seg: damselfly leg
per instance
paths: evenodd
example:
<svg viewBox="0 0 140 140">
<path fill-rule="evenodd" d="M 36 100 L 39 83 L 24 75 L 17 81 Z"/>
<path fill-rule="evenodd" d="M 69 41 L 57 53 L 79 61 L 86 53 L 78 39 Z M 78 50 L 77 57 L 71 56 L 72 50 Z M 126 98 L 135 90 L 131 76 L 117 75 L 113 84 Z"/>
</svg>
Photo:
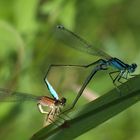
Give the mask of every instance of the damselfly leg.
<svg viewBox="0 0 140 140">
<path fill-rule="evenodd" d="M 117 83 L 115 83 L 118 78 L 120 74 L 120 71 L 112 71 L 114 72 L 110 72 L 109 75 L 112 80 L 115 87 L 118 92 L 120 92 L 120 90 L 116 84 Z M 114 79 L 113 75 L 116 74 L 117 72 L 117 75 Z"/>
<path fill-rule="evenodd" d="M 59 126 L 66 122 L 67 121 L 64 117 L 60 116 L 62 110 L 60 109 L 62 108 L 57 107 L 59 108 L 52 108 L 48 113 L 46 117 L 44 122 L 44 126 L 48 126 L 48 125 L 53 123 L 54 125 Z M 67 115 L 64 116 L 67 117 Z"/>
</svg>

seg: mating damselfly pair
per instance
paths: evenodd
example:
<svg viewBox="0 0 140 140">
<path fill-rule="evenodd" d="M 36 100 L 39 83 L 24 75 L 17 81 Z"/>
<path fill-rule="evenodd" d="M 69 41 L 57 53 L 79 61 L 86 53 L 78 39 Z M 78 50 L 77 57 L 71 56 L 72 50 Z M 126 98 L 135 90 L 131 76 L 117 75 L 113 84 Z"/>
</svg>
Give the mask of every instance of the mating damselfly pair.
<svg viewBox="0 0 140 140">
<path fill-rule="evenodd" d="M 9 100 L 18 101 L 22 101 L 29 100 L 36 101 L 38 105 L 38 107 L 41 113 L 45 113 L 48 114 L 48 119 L 50 115 L 55 117 L 55 116 L 60 114 L 61 112 L 61 108 L 63 108 L 66 102 L 66 101 L 65 97 L 60 99 L 57 93 L 50 84 L 47 79 L 47 76 L 52 67 L 66 66 L 71 66 L 87 68 L 95 65 L 95 66 L 85 80 L 79 91 L 70 108 L 66 109 L 64 112 L 72 109 L 76 104 L 78 100 L 82 94 L 84 90 L 93 77 L 97 72 L 102 70 L 106 70 L 110 67 L 114 67 L 115 71 L 108 73 L 111 78 L 118 92 L 120 92 L 116 84 L 116 82 L 118 82 L 122 83 L 120 79 L 128 79 L 128 76 L 133 76 L 130 74 L 134 73 L 137 67 L 137 64 L 133 63 L 130 65 L 125 63 L 119 59 L 114 57 L 112 57 L 97 47 L 89 44 L 89 43 L 79 36 L 71 31 L 67 29 L 64 26 L 61 25 L 57 26 L 58 31 L 60 31 L 60 34 L 64 34 L 64 42 L 68 40 L 65 40 L 66 37 L 71 42 L 73 42 L 68 46 L 88 53 L 94 55 L 101 57 L 102 58 L 90 64 L 86 65 L 71 65 L 65 64 L 67 65 L 51 64 L 49 66 L 46 75 L 44 79 L 50 93 L 53 97 L 54 98 L 52 98 L 45 96 L 38 96 L 16 92 L 4 89 L 0 89 L 0 97 L 1 101 L 11 101 Z M 44 111 L 42 107 L 43 106 L 47 106 L 51 109 L 50 110 L 49 112 Z M 113 74 L 115 74 L 113 73 L 118 73 L 116 77 L 114 79 L 112 75 Z"/>
</svg>

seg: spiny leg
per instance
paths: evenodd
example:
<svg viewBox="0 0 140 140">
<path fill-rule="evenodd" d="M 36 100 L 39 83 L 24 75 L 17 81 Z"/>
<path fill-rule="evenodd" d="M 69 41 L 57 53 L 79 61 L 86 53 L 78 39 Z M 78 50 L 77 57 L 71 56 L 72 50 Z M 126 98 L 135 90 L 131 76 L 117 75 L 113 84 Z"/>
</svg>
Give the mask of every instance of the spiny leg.
<svg viewBox="0 0 140 140">
<path fill-rule="evenodd" d="M 37 105 L 40 112 L 40 113 L 45 114 L 49 114 L 49 112 L 48 111 L 44 111 L 41 104 L 39 102 Z"/>
<path fill-rule="evenodd" d="M 59 124 L 55 123 L 57 122 L 55 121 L 49 117 L 48 118 L 47 122 L 50 124 L 52 124 L 52 122 L 55 126 L 59 127 Z M 58 122 L 61 124 L 62 124 L 62 122 Z"/>
<path fill-rule="evenodd" d="M 67 115 L 62 113 L 62 108 L 58 107 L 60 108 L 56 108 L 59 110 L 56 111 L 57 117 L 64 121 L 65 122 L 68 120 L 66 119 L 70 120 L 71 118 Z"/>
<path fill-rule="evenodd" d="M 115 78 L 114 77 L 113 83 L 115 83 L 121 73 L 121 70 Z"/>
<path fill-rule="evenodd" d="M 126 73 L 126 75 L 121 77 L 124 78 L 122 79 L 128 80 L 128 76 L 129 72 L 128 71 L 124 73 Z"/>
<path fill-rule="evenodd" d="M 58 110 L 56 111 L 57 117 L 59 118 L 65 122 L 67 121 L 68 118 L 70 120 L 71 118 L 67 115 L 66 114 L 61 114 L 62 111 L 61 108 L 57 108 Z M 62 117 L 61 115 L 63 115 Z M 65 117 L 65 118 L 64 117 Z M 67 117 L 67 118 L 66 117 Z M 65 119 L 66 118 L 66 119 Z"/>
<path fill-rule="evenodd" d="M 116 79 L 119 83 L 123 84 L 124 83 L 119 80 L 123 79 L 121 78 L 126 79 L 128 75 L 128 73 L 126 73 L 126 77 L 122 76 L 125 74 L 126 70 L 121 71 L 119 74 L 118 74 Z M 122 96 L 120 89 L 119 90 L 120 96 Z"/>
<path fill-rule="evenodd" d="M 127 82 L 128 78 L 128 74 L 130 74 L 128 70 L 127 72 L 123 72 L 127 74 L 124 76 L 123 75 L 120 77 L 121 78 L 117 80 L 122 83 L 120 80 L 123 79 L 125 79 Z M 132 90 L 131 89 L 127 83 L 127 86 L 128 92 Z"/>
<path fill-rule="evenodd" d="M 58 107 L 60 106 L 56 107 L 52 112 L 53 117 L 52 115 L 53 119 L 59 118 L 65 122 L 66 121 L 62 116 L 61 118 L 60 114 L 62 111 L 60 107 Z M 57 120 L 58 122 L 62 124 L 63 123 L 59 120 Z"/>
<path fill-rule="evenodd" d="M 120 73 L 120 71 L 112 71 L 114 72 L 110 72 L 109 75 L 112 80 L 113 83 L 116 89 L 118 90 L 118 88 L 116 84 L 115 83 L 115 82 L 118 77 Z M 115 78 L 115 80 L 112 75 L 116 73 L 118 73 L 118 74 Z"/>
<path fill-rule="evenodd" d="M 52 123 L 56 124 L 56 126 L 58 126 L 55 122 L 54 120 L 53 120 L 49 117 L 47 121 L 48 122 L 51 124 Z"/>
<path fill-rule="evenodd" d="M 59 116 L 57 116 L 63 120 L 66 121 L 66 119 L 65 119 L 67 117 L 68 119 L 71 119 L 68 115 L 60 113 L 62 112 L 62 108 L 58 108 L 59 109 L 59 113 L 57 113 Z M 62 116 L 62 115 L 64 115 Z M 65 116 L 63 117 L 63 116 Z M 64 117 L 66 117 L 64 118 Z"/>
<path fill-rule="evenodd" d="M 125 71 L 121 72 L 117 80 L 119 83 L 123 84 L 123 82 L 119 80 L 124 79 L 126 80 L 126 77 L 123 77 L 123 75 L 124 75 Z M 127 87 L 130 87 L 127 85 Z M 122 96 L 122 94 L 119 95 Z M 128 88 L 128 89 L 130 89 Z M 129 91 L 129 90 L 128 90 Z"/>
<path fill-rule="evenodd" d="M 119 80 L 123 79 L 128 80 L 126 79 L 128 78 L 124 77 L 123 76 L 125 72 L 124 70 L 123 72 L 121 72 L 117 80 L 117 81 L 122 84 L 124 83 Z"/>
<path fill-rule="evenodd" d="M 68 120 L 64 118 L 61 116 L 59 115 L 61 115 L 59 111 L 59 114 L 57 109 L 55 112 L 55 117 L 54 115 L 56 122 L 57 122 L 61 125 L 65 124 Z M 66 114 L 65 117 L 66 115 L 69 120 L 70 120 L 70 116 L 69 118 Z M 64 115 L 64 114 L 63 113 L 63 115 Z M 58 119 L 57 120 L 57 118 L 58 118 Z"/>
<path fill-rule="evenodd" d="M 117 83 L 115 83 L 121 72 L 119 71 L 112 71 L 114 72 L 110 72 L 109 75 L 111 78 L 116 89 L 119 93 L 121 92 L 117 85 L 115 84 Z M 114 74 L 117 73 L 119 74 L 114 78 L 113 78 L 112 74 Z"/>
<path fill-rule="evenodd" d="M 52 116 L 52 110 L 54 109 L 51 109 L 47 114 L 47 115 L 44 120 L 44 126 L 47 126 L 53 123 L 57 126 L 58 126 L 54 121 L 54 120 L 50 118 L 54 118 Z"/>
<path fill-rule="evenodd" d="M 55 113 L 56 117 L 60 118 L 61 120 L 65 121 L 65 119 L 64 118 L 60 116 L 60 114 L 62 111 L 60 107 L 59 107 L 55 109 Z"/>
<path fill-rule="evenodd" d="M 116 73 L 120 73 L 120 71 L 112 71 L 114 72 L 110 72 L 109 75 L 113 82 L 114 79 L 112 75 Z"/>
<path fill-rule="evenodd" d="M 57 122 L 56 122 L 56 118 L 57 118 L 57 108 L 53 108 L 49 112 L 46 119 L 45 124 L 51 124 L 51 123 L 55 124 L 58 128 L 59 124 L 62 124 L 63 122 L 60 121 L 60 120 L 57 120 Z M 57 123 L 57 122 L 59 122 Z M 58 124 L 58 123 L 60 123 Z"/>
<path fill-rule="evenodd" d="M 53 122 L 56 126 L 58 126 L 50 117 L 51 115 L 54 119 L 53 109 L 52 109 L 49 111 L 44 111 L 41 104 L 39 102 L 37 105 L 40 112 L 40 113 L 45 114 L 47 114 L 47 119 L 45 119 L 45 126 L 46 126 L 51 123 Z M 50 121 L 51 121 L 51 122 L 50 123 Z"/>
</svg>

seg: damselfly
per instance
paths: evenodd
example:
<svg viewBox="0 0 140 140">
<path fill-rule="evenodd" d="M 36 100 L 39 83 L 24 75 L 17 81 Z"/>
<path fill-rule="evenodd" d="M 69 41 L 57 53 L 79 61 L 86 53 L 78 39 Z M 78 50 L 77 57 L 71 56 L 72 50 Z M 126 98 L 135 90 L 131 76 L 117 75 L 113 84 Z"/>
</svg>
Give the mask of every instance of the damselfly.
<svg viewBox="0 0 140 140">
<path fill-rule="evenodd" d="M 20 102 L 29 101 L 33 101 L 37 102 L 37 107 L 38 105 L 39 110 L 42 114 L 46 114 L 48 115 L 47 120 L 49 120 L 49 117 L 52 116 L 53 116 L 53 119 L 51 118 L 52 121 L 54 118 L 55 117 L 59 115 L 66 102 L 66 98 L 62 97 L 60 100 L 59 97 L 57 93 L 48 81 L 49 80 L 45 79 L 45 82 L 50 93 L 53 97 L 54 98 L 51 98 L 47 96 L 38 96 L 30 94 L 18 92 L 16 92 L 6 89 L 0 88 L 0 102 Z M 43 107 L 47 107 L 45 106 L 49 107 L 49 111 L 45 111 L 43 108 Z"/>
<path fill-rule="evenodd" d="M 90 45 L 89 43 L 79 36 L 73 32 L 67 29 L 63 26 L 62 25 L 58 25 L 57 28 L 60 33 L 59 36 L 60 40 L 61 39 L 69 46 L 76 49 L 89 53 L 89 54 L 101 57 L 102 59 L 97 60 L 97 61 L 87 65 L 59 65 L 51 64 L 48 69 L 46 76 L 52 67 L 65 66 L 73 66 L 87 68 L 91 66 L 96 65 L 84 82 L 75 99 L 73 102 L 73 103 L 69 110 L 73 108 L 82 94 L 87 85 L 95 74 L 99 71 L 102 70 L 106 70 L 110 67 L 112 67 L 116 69 L 115 71 L 109 73 L 109 75 L 111 78 L 117 90 L 120 92 L 116 84 L 116 80 L 117 81 L 121 83 L 121 79 L 125 79 L 126 80 L 128 79 L 128 75 L 130 76 L 134 76 L 130 74 L 136 71 L 134 70 L 137 68 L 137 64 L 133 63 L 130 65 L 125 63 L 119 59 L 111 56 L 100 49 L 98 47 Z M 118 73 L 116 77 L 114 79 L 112 75 L 116 73 Z"/>
</svg>

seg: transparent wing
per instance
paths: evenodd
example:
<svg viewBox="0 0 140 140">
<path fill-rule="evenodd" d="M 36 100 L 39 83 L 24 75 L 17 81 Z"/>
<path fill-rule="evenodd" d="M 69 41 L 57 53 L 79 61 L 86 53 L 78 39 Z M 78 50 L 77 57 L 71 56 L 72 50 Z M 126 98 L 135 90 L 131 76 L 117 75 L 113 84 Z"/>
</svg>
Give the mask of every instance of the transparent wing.
<svg viewBox="0 0 140 140">
<path fill-rule="evenodd" d="M 23 93 L 19 92 L 16 92 L 6 89 L 0 88 L 0 102 L 16 102 L 31 101 L 37 101 L 40 97 L 41 96 L 37 96 L 30 94 Z"/>
<path fill-rule="evenodd" d="M 46 78 L 45 80 L 47 84 L 48 89 L 53 97 L 58 100 L 59 100 L 59 96 L 58 95 L 51 85 L 50 84 Z"/>
<path fill-rule="evenodd" d="M 62 25 L 58 25 L 57 28 L 56 37 L 66 44 L 67 46 L 77 49 L 81 51 L 86 52 L 93 55 L 103 57 L 101 58 L 109 59 L 112 57 L 106 53 L 95 46 L 90 45 L 89 43 L 82 38 L 71 31 L 67 29 L 63 26 Z"/>
</svg>

